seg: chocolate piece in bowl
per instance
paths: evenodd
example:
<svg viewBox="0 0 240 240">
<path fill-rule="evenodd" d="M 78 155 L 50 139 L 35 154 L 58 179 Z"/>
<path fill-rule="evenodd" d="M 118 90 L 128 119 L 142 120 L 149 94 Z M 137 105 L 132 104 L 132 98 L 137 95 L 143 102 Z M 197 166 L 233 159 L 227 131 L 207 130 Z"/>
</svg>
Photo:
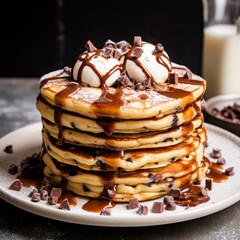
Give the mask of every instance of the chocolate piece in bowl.
<svg viewBox="0 0 240 240">
<path fill-rule="evenodd" d="M 204 157 L 204 147 L 207 140 L 207 135 L 201 106 L 206 88 L 206 81 L 193 73 L 186 67 L 172 62 L 161 42 L 151 43 L 145 41 L 139 36 L 134 36 L 132 43 L 123 40 L 116 42 L 107 39 L 102 48 L 97 48 L 91 40 L 86 43 L 86 51 L 78 55 L 72 67 L 68 67 L 47 74 L 41 77 L 39 85 L 39 95 L 37 99 L 37 108 L 42 117 L 42 127 L 43 151 L 41 157 L 45 165 L 43 171 L 44 175 L 49 178 L 54 185 L 72 191 L 81 196 L 92 198 L 102 198 L 117 202 L 125 202 L 130 209 L 137 207 L 140 215 L 148 214 L 143 204 L 139 206 L 139 202 L 166 196 L 173 189 L 183 189 L 201 181 L 205 176 L 210 164 Z M 172 211 L 175 206 L 170 200 L 167 208 Z"/>
</svg>

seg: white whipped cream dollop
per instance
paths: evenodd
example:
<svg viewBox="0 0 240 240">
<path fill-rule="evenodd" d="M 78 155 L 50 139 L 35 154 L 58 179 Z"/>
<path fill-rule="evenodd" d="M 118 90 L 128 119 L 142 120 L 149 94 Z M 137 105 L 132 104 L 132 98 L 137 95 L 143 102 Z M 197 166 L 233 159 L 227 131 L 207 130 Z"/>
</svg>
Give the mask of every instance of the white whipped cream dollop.
<svg viewBox="0 0 240 240">
<path fill-rule="evenodd" d="M 74 67 L 73 68 L 73 79 L 77 81 L 79 80 L 84 83 L 88 84 L 89 86 L 96 87 L 100 87 L 102 84 L 103 81 L 107 86 L 110 86 L 115 83 L 116 79 L 117 80 L 121 73 L 122 67 L 121 68 L 121 64 L 118 59 L 112 58 L 106 58 L 95 52 L 91 52 L 93 53 L 85 53 L 81 55 L 75 63 Z"/>
<path fill-rule="evenodd" d="M 108 40 L 103 49 L 97 49 L 89 40 L 88 45 L 88 50 L 79 56 L 72 69 L 72 75 L 74 80 L 87 84 L 92 87 L 112 86 L 120 77 L 124 75 L 134 82 L 143 83 L 146 81 L 151 80 L 151 82 L 160 83 L 166 82 L 168 80 L 169 72 L 171 72 L 172 68 L 171 62 L 168 55 L 160 43 L 156 45 L 146 42 L 142 42 L 140 37 L 138 41 L 131 45 L 125 41 L 121 41 L 117 43 Z"/>
<path fill-rule="evenodd" d="M 155 45 L 148 43 L 143 42 L 142 47 L 138 48 L 142 49 L 142 53 L 140 57 L 136 59 L 131 57 L 129 57 L 124 61 L 126 61 L 125 66 L 127 74 L 129 78 L 142 83 L 148 79 L 150 78 L 156 82 L 159 83 L 166 82 L 168 78 L 169 72 L 170 69 L 171 71 L 171 63 L 167 53 L 164 51 L 160 53 L 156 52 L 155 47 Z"/>
</svg>

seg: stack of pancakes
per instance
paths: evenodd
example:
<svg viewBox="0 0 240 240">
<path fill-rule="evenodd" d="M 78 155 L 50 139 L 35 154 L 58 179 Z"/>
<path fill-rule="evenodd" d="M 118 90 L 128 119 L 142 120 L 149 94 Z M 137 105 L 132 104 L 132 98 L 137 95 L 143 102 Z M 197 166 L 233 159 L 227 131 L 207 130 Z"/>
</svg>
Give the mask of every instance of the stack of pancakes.
<svg viewBox="0 0 240 240">
<path fill-rule="evenodd" d="M 201 107 L 206 86 L 206 81 L 196 75 L 190 73 L 189 69 L 183 66 L 171 63 L 167 80 L 161 83 L 157 82 L 152 77 L 150 84 L 145 82 L 137 82 L 121 69 L 118 81 L 109 86 L 101 79 L 100 86 L 96 87 L 88 83 L 81 81 L 81 77 L 73 77 L 76 65 L 72 68 L 66 68 L 44 75 L 40 81 L 40 91 L 37 101 L 37 108 L 41 114 L 43 127 L 42 131 L 43 143 L 43 151 L 42 158 L 45 164 L 44 173 L 55 184 L 60 184 L 65 189 L 70 190 L 79 195 L 94 198 L 103 198 L 112 200 L 116 202 L 127 202 L 136 197 L 140 201 L 158 198 L 167 194 L 172 189 L 178 188 L 183 189 L 195 183 L 200 183 L 209 167 L 209 162 L 204 159 L 204 145 L 207 140 L 207 136 Z M 91 52 L 101 54 L 105 51 L 93 48 Z M 136 47 L 136 44 L 128 47 L 127 52 Z M 175 77 L 175 82 L 170 81 L 170 75 Z M 135 61 L 140 57 L 134 56 Z M 121 52 L 119 58 L 125 54 Z M 78 63 L 79 71 L 82 71 Z M 128 81 L 126 85 L 126 76 Z"/>
</svg>

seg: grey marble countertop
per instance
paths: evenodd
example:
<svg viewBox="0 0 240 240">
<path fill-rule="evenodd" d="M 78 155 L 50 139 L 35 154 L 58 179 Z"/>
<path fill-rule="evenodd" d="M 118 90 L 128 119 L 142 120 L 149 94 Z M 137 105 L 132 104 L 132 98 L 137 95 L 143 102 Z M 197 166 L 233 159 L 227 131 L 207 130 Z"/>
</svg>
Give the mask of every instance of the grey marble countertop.
<svg viewBox="0 0 240 240">
<path fill-rule="evenodd" d="M 97 239 L 109 239 L 120 240 L 137 239 L 142 240 L 153 239 L 176 239 L 181 240 L 192 239 L 211 240 L 215 239 L 219 240 L 224 239 L 240 239 L 240 202 L 218 212 L 208 216 L 184 222 L 164 225 L 144 227 L 132 227 L 128 228 L 124 227 L 102 227 L 88 226 L 62 222 L 35 215 L 15 207 L 0 199 L 0 239 L 80 239 L 84 240 Z M 38 93 L 38 79 L 34 78 L 26 79 L 8 78 L 1 78 L 0 83 L 0 137 L 16 129 L 34 122 L 40 121 L 40 116 L 35 107 L 36 98 Z M 1 150 L 4 147 L 0 146 Z"/>
</svg>

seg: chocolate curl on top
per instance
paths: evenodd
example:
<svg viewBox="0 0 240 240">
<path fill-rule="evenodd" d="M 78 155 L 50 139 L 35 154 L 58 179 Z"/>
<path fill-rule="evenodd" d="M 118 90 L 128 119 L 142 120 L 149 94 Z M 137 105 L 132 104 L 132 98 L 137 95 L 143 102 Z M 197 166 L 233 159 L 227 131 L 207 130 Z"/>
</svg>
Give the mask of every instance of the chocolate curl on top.
<svg viewBox="0 0 240 240">
<path fill-rule="evenodd" d="M 85 46 L 86 49 L 90 52 L 92 52 L 97 49 L 90 40 L 88 40 Z"/>
<path fill-rule="evenodd" d="M 124 52 L 130 49 L 131 45 L 127 42 L 124 40 L 117 43 L 117 48 L 118 48 L 120 49 Z"/>
<path fill-rule="evenodd" d="M 114 55 L 114 49 L 111 47 L 105 47 L 104 49 L 103 47 L 103 52 L 102 53 L 104 58 L 112 58 Z"/>
<path fill-rule="evenodd" d="M 162 44 L 160 43 L 159 43 L 155 45 L 155 50 L 156 54 L 158 52 L 163 52 L 164 50 L 164 48 Z"/>
<path fill-rule="evenodd" d="M 134 36 L 134 43 L 132 43 L 136 46 L 141 47 L 142 45 L 142 38 L 139 36 Z"/>
<path fill-rule="evenodd" d="M 109 39 L 105 42 L 104 47 L 108 47 L 117 48 L 117 46 L 116 42 L 113 41 Z"/>
<path fill-rule="evenodd" d="M 141 48 L 137 47 L 136 47 L 131 54 L 131 57 L 136 59 L 140 58 L 143 52 L 143 50 Z"/>
</svg>

